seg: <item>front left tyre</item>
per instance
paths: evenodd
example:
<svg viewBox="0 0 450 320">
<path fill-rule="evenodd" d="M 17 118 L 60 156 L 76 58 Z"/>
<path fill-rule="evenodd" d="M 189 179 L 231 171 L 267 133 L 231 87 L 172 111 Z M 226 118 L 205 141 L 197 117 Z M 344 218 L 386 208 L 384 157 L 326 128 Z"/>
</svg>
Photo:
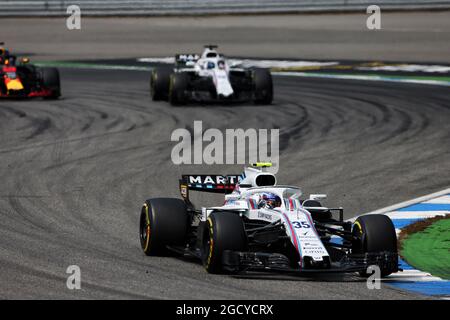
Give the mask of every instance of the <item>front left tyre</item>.
<svg viewBox="0 0 450 320">
<path fill-rule="evenodd" d="M 267 105 L 272 103 L 273 97 L 273 85 L 271 73 L 268 69 L 254 69 L 252 74 L 252 78 L 254 91 L 254 103 L 263 105 Z"/>
<path fill-rule="evenodd" d="M 186 205 L 183 200 L 175 198 L 155 198 L 146 200 L 141 210 L 139 228 L 140 240 L 141 246 L 145 254 L 150 256 L 155 255 L 162 255 L 166 254 L 169 246 L 183 246 L 185 242 L 188 228 L 189 218 Z"/>
<path fill-rule="evenodd" d="M 388 216 L 380 214 L 375 214 L 371 215 L 364 215 L 357 218 L 353 225 L 352 232 L 354 239 L 352 245 L 352 253 L 360 254 L 369 253 L 385 253 L 394 254 L 397 258 L 397 238 L 395 228 L 391 220 Z M 381 276 L 384 277 L 398 270 L 398 266 L 396 265 L 381 267 Z M 368 276 L 367 272 L 361 272 L 360 276 Z"/>
</svg>

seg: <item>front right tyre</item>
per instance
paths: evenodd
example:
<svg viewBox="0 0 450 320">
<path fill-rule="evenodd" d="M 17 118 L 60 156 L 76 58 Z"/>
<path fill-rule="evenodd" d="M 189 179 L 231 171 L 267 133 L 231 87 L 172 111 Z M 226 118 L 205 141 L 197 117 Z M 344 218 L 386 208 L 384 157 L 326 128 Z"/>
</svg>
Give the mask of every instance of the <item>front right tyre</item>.
<svg viewBox="0 0 450 320">
<path fill-rule="evenodd" d="M 60 77 L 59 72 L 57 68 L 40 68 L 40 73 L 42 81 L 43 86 L 51 91 L 51 94 L 48 96 L 44 98 L 46 99 L 58 99 L 61 95 L 60 81 Z"/>
<path fill-rule="evenodd" d="M 246 251 L 248 242 L 242 219 L 237 213 L 216 211 L 210 214 L 206 221 L 201 250 L 202 261 L 205 268 L 209 273 L 220 273 L 224 272 L 222 261 L 223 254 L 226 250 L 235 251 Z"/>
<path fill-rule="evenodd" d="M 172 106 L 178 106 L 183 105 L 187 103 L 187 97 L 186 93 L 188 88 L 189 78 L 187 74 L 182 72 L 177 73 L 173 73 L 170 77 L 169 96 L 169 101 Z"/>
</svg>

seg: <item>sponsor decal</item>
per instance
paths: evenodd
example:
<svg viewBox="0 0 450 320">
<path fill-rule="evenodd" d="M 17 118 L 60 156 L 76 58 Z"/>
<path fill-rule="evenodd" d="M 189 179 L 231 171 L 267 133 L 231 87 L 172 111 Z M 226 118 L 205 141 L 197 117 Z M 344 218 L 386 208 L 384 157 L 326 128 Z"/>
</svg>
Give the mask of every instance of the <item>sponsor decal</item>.
<svg viewBox="0 0 450 320">
<path fill-rule="evenodd" d="M 180 54 L 176 56 L 176 60 L 181 61 L 195 61 L 201 58 L 200 57 L 198 54 Z M 172 61 L 173 63 L 173 60 Z"/>
<path fill-rule="evenodd" d="M 188 176 L 188 183 L 193 184 L 234 184 L 240 182 L 240 175 L 229 175 L 225 176 L 219 175 L 192 175 Z"/>
<path fill-rule="evenodd" d="M 273 218 L 274 217 L 270 214 L 259 211 L 258 213 L 258 217 L 264 219 L 268 220 L 272 220 Z"/>
</svg>

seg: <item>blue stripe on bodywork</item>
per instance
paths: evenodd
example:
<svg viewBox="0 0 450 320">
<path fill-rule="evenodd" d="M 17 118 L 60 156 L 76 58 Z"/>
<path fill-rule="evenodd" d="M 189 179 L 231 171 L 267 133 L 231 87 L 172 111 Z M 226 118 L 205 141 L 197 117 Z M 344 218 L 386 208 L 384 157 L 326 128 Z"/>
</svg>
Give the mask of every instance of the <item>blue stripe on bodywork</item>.
<svg viewBox="0 0 450 320">
<path fill-rule="evenodd" d="M 331 237 L 330 242 L 335 244 L 339 244 L 339 245 L 343 244 L 343 238 L 339 237 Z"/>
</svg>

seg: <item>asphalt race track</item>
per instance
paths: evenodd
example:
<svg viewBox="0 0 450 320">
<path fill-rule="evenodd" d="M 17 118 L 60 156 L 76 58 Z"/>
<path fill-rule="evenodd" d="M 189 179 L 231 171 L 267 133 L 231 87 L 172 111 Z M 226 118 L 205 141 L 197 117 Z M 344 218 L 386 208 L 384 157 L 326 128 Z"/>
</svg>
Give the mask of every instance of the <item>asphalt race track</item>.
<svg viewBox="0 0 450 320">
<path fill-rule="evenodd" d="M 396 299 L 421 297 L 397 290 L 383 284 L 381 290 L 368 290 L 365 282 L 354 278 L 313 279 L 277 277 L 249 279 L 207 274 L 199 264 L 171 257 L 145 257 L 140 248 L 138 234 L 138 214 L 144 199 L 151 196 L 178 196 L 178 176 L 182 171 L 238 173 L 241 166 L 211 168 L 207 166 L 180 167 L 172 164 L 170 135 L 175 128 L 192 128 L 194 120 L 203 120 L 203 128 L 280 128 L 281 154 L 278 182 L 303 186 L 305 193 L 328 193 L 330 205 L 346 207 L 346 218 L 381 207 L 448 187 L 450 140 L 450 99 L 448 87 L 373 82 L 275 77 L 275 100 L 272 106 L 237 105 L 233 106 L 208 105 L 204 106 L 172 107 L 163 102 L 152 102 L 148 92 L 148 73 L 136 71 L 62 69 L 63 98 L 57 101 L 0 101 L 0 298 L 55 298 L 248 299 L 254 298 L 287 299 L 328 298 L 333 299 Z M 82 289 L 71 291 L 66 288 L 66 268 L 70 265 L 81 266 Z"/>
<path fill-rule="evenodd" d="M 344 206 L 346 218 L 447 188 L 450 169 L 450 89 L 443 86 L 287 77 L 274 77 L 275 100 L 272 106 L 239 105 L 229 106 L 214 105 L 173 107 L 164 102 L 152 103 L 148 90 L 149 72 L 132 71 L 73 69 L 61 70 L 63 97 L 57 101 L 0 101 L 0 298 L 37 298 L 264 299 L 382 299 L 425 298 L 383 285 L 381 290 L 368 290 L 364 281 L 352 276 L 341 278 L 289 278 L 277 276 L 251 279 L 207 274 L 198 263 L 171 257 L 145 257 L 140 247 L 138 232 L 139 210 L 145 198 L 159 196 L 178 196 L 178 178 L 181 173 L 240 173 L 242 166 L 174 166 L 171 161 L 171 132 L 178 128 L 192 129 L 195 120 L 203 120 L 203 129 L 280 128 L 281 137 L 279 183 L 301 185 L 305 193 L 328 193 L 330 206 Z M 450 11 L 436 12 L 383 13 L 382 30 L 371 32 L 365 28 L 366 14 L 246 16 L 167 18 L 82 19 L 82 31 L 67 31 L 64 18 L 0 19 L 1 39 L 14 51 L 40 61 L 83 60 L 170 56 L 178 52 L 198 52 L 204 43 L 217 43 L 229 56 L 272 58 L 400 61 L 449 63 Z M 81 290 L 68 291 L 66 268 L 77 264 L 81 269 Z M 211 201 L 210 196 L 200 196 L 197 204 Z"/>
</svg>

